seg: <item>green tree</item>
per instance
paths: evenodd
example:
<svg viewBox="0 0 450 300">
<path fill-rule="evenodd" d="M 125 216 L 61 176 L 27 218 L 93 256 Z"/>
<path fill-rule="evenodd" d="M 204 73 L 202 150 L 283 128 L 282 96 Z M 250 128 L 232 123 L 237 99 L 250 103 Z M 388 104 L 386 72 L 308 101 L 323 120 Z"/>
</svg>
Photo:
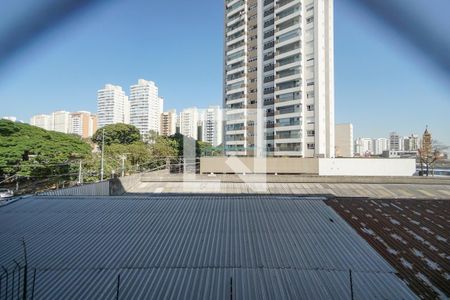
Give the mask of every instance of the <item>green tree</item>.
<svg viewBox="0 0 450 300">
<path fill-rule="evenodd" d="M 163 136 L 159 136 L 155 138 L 155 143 L 150 146 L 151 152 L 154 157 L 177 157 L 178 155 L 178 148 L 179 148 L 177 140 L 173 139 Z"/>
<path fill-rule="evenodd" d="M 145 143 L 141 142 L 137 142 L 128 145 L 118 144 L 114 144 L 105 147 L 105 161 L 107 172 L 108 169 L 121 170 L 122 157 L 125 157 L 125 167 L 127 171 L 136 170 L 137 166 L 142 166 L 147 164 L 151 161 L 152 157 L 151 152 L 149 148 Z"/>
<path fill-rule="evenodd" d="M 142 140 L 147 143 L 151 144 L 155 143 L 159 135 L 158 132 L 157 132 L 153 130 L 149 130 L 147 133 L 142 136 Z"/>
<path fill-rule="evenodd" d="M 22 176 L 46 177 L 61 175 L 65 175 L 73 173 L 76 168 L 72 166 L 75 162 L 85 158 L 91 156 L 91 147 L 78 136 L 45 130 L 31 125 L 13 122 L 5 120 L 0 120 L 0 176 L 11 175 L 16 174 Z"/>
<path fill-rule="evenodd" d="M 212 146 L 212 145 L 206 142 L 201 141 L 197 141 L 189 137 L 183 135 L 179 133 L 174 134 L 168 138 L 176 142 L 177 156 L 181 157 L 184 156 L 184 147 L 185 139 L 188 144 L 194 144 L 195 142 L 195 155 L 196 157 L 200 157 L 206 155 L 218 155 L 218 153 L 221 153 L 221 150 Z"/>
<path fill-rule="evenodd" d="M 119 123 L 115 124 L 107 125 L 97 130 L 93 136 L 91 140 L 100 147 L 102 146 L 103 131 L 104 129 L 104 136 L 105 145 L 120 144 L 131 144 L 137 142 L 141 140 L 140 132 L 135 126 L 126 124 Z"/>
</svg>

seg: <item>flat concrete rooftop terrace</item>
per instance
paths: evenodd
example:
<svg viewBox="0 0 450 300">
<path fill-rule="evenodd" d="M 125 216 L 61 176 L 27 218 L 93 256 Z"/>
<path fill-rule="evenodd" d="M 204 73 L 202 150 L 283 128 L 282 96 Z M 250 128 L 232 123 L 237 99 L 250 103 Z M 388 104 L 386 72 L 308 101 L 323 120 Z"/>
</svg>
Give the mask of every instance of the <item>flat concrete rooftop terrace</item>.
<svg viewBox="0 0 450 300">
<path fill-rule="evenodd" d="M 215 175 L 181 174 L 167 174 L 157 173 L 155 174 L 142 174 L 137 182 L 126 191 L 128 195 L 163 193 L 202 193 L 243 194 L 282 194 L 305 195 L 331 195 L 340 197 L 400 198 L 450 199 L 450 178 L 396 177 L 359 177 L 341 176 L 337 177 L 286 175 L 227 175 L 219 174 Z"/>
</svg>

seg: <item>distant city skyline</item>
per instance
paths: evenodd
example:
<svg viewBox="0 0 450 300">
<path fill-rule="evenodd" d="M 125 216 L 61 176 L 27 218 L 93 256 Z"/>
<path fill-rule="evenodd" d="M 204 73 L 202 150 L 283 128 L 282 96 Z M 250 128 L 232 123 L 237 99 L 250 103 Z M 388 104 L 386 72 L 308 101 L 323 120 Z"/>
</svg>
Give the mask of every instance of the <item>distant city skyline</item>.
<svg viewBox="0 0 450 300">
<path fill-rule="evenodd" d="M 154 80 L 160 88 L 160 94 L 164 96 L 167 108 L 182 109 L 193 105 L 206 108 L 210 105 L 222 105 L 223 15 L 223 1 L 200 0 L 197 5 L 183 1 L 177 1 L 178 12 L 173 12 L 173 3 L 161 2 L 149 3 L 139 0 L 125 2 L 115 2 L 96 6 L 88 12 L 78 15 L 58 28 L 53 29 L 18 54 L 0 70 L 0 88 L 1 116 L 15 116 L 19 120 L 28 121 L 32 115 L 59 110 L 76 111 L 85 110 L 96 112 L 96 91 L 107 83 L 122 86 L 129 95 L 128 87 L 139 78 Z M 351 122 L 354 126 L 354 136 L 384 137 L 391 131 L 421 133 L 427 124 L 433 130 L 433 137 L 450 145 L 450 123 L 447 118 L 450 107 L 450 90 L 444 75 L 432 68 L 424 58 L 395 34 L 346 1 L 338 1 L 335 6 L 336 123 Z M 186 25 L 181 28 L 170 23 L 165 17 L 170 13 Z M 142 32 L 138 35 L 134 34 L 145 26 L 149 39 L 141 41 Z M 121 39 L 119 44 L 115 37 L 119 34 Z M 121 16 L 119 23 L 116 16 Z"/>
<path fill-rule="evenodd" d="M 92 137 L 97 129 L 97 116 L 88 111 L 84 111 L 70 112 L 62 110 L 58 111 L 54 111 L 50 113 L 33 115 L 28 122 L 9 117 L 3 117 L 3 118 L 11 121 L 24 122 L 29 124 L 46 130 L 59 132 L 69 134 L 76 134 L 84 138 Z"/>
</svg>

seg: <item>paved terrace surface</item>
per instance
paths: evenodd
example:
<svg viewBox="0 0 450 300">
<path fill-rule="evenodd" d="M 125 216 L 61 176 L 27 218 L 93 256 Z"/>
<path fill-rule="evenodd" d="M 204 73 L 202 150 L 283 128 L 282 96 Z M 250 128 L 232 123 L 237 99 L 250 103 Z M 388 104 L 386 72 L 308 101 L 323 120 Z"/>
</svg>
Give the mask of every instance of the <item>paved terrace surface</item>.
<svg viewBox="0 0 450 300">
<path fill-rule="evenodd" d="M 202 195 L 115 197 L 31 197 L 0 207 L 0 264 L 10 270 L 8 279 L 1 273 L 2 287 L 0 298 L 17 298 L 18 272 L 12 260 L 23 266 L 21 243 L 22 237 L 26 240 L 30 273 L 28 284 L 35 282 L 35 292 L 33 299 L 115 299 L 119 289 L 120 299 L 360 299 L 418 299 L 415 295 L 397 275 L 395 269 L 362 238 L 330 207 L 318 197 Z M 35 281 L 32 273 L 36 269 Z"/>
<path fill-rule="evenodd" d="M 145 174 L 141 175 L 141 181 L 128 190 L 128 195 L 159 193 L 214 193 L 237 194 L 286 194 L 309 195 L 332 195 L 340 197 L 400 198 L 437 199 L 450 199 L 450 178 L 391 177 L 320 177 L 316 176 L 272 175 L 263 176 L 259 175 L 203 175 L 159 174 Z"/>
</svg>

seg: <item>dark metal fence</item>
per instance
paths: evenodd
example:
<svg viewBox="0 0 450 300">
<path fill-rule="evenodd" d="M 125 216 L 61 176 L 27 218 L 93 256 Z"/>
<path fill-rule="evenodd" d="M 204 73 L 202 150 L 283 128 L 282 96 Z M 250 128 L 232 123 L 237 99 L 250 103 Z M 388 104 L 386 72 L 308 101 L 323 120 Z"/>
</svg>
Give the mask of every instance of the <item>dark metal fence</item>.
<svg viewBox="0 0 450 300">
<path fill-rule="evenodd" d="M 23 257 L 19 260 L 14 259 L 10 264 L 1 266 L 0 275 L 0 300 L 27 299 L 34 299 L 34 289 L 36 280 L 36 269 L 30 270 L 29 271 L 28 264 L 26 246 L 24 239 L 22 242 L 23 250 Z M 31 279 L 31 282 L 28 280 Z"/>
</svg>

